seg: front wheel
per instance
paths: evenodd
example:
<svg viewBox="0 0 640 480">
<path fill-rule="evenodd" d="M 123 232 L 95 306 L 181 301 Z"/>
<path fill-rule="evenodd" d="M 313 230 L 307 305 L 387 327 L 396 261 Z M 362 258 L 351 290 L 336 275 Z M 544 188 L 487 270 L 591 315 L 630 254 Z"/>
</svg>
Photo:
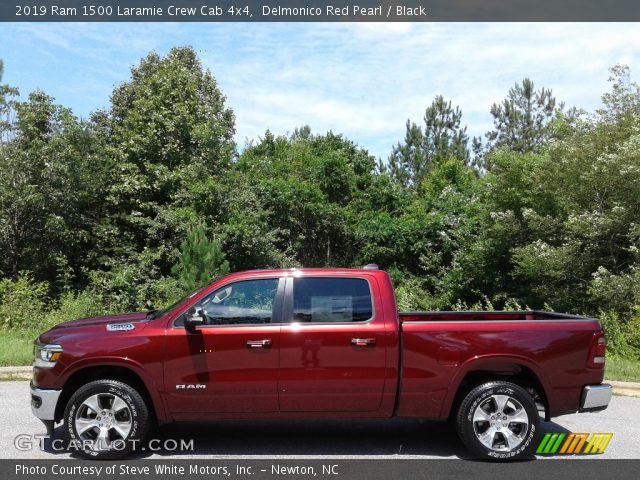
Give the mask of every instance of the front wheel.
<svg viewBox="0 0 640 480">
<path fill-rule="evenodd" d="M 136 389 L 125 383 L 115 380 L 104 379 L 90 382 L 78 389 L 71 397 L 66 407 L 64 417 L 64 426 L 70 449 L 77 450 L 84 458 L 110 459 L 121 458 L 140 448 L 148 429 L 149 414 L 147 405 Z"/>
<path fill-rule="evenodd" d="M 480 458 L 500 460 L 511 460 L 532 457 L 539 428 L 539 417 L 534 400 L 528 392 L 516 384 L 503 381 L 495 381 L 483 384 L 473 389 L 464 399 L 457 414 L 456 427 L 461 440 L 470 451 Z"/>
</svg>

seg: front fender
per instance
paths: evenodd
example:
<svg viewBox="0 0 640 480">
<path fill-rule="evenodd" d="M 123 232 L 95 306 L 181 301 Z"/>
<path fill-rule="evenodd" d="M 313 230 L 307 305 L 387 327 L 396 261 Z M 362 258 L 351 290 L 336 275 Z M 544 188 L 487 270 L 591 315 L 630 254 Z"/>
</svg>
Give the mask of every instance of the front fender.
<svg viewBox="0 0 640 480">
<path fill-rule="evenodd" d="M 81 359 L 67 366 L 64 371 L 60 373 L 59 380 L 62 385 L 63 391 L 74 377 L 83 374 L 83 372 L 90 373 L 91 370 L 96 370 L 111 367 L 116 367 L 123 368 L 133 373 L 142 383 L 146 389 L 152 402 L 154 411 L 159 422 L 162 423 L 168 421 L 168 417 L 166 407 L 160 394 L 158 386 L 152 375 L 138 362 L 130 358 L 117 357 L 113 356 L 105 356 L 101 357 L 93 357 L 86 359 Z M 117 379 L 117 373 L 113 376 Z"/>
</svg>

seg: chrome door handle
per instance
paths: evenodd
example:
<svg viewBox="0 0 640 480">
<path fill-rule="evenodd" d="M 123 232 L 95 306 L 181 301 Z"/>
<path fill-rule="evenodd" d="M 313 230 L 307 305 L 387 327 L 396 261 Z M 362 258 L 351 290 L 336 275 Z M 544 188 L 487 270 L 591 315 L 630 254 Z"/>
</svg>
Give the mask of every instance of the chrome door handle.
<svg viewBox="0 0 640 480">
<path fill-rule="evenodd" d="M 350 341 L 353 346 L 364 346 L 362 347 L 371 346 L 375 346 L 376 342 L 375 338 L 354 338 Z"/>
<path fill-rule="evenodd" d="M 270 348 L 272 343 L 270 339 L 265 339 L 261 340 L 250 340 L 246 342 L 247 347 L 250 348 Z"/>
</svg>

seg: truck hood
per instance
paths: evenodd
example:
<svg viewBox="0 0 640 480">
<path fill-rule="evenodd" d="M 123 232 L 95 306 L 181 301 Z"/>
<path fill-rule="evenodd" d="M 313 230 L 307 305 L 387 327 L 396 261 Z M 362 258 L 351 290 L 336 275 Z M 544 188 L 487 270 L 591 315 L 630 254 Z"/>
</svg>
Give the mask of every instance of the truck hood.
<svg viewBox="0 0 640 480">
<path fill-rule="evenodd" d="M 93 317 L 69 321 L 59 324 L 46 332 L 40 335 L 39 340 L 42 343 L 54 343 L 56 339 L 66 335 L 77 333 L 104 331 L 107 334 L 107 325 L 124 324 L 132 324 L 136 329 L 141 327 L 136 324 L 146 319 L 146 313 L 142 312 L 137 313 L 123 314 L 109 316 Z M 116 331 L 112 331 L 111 334 L 120 333 Z"/>
<path fill-rule="evenodd" d="M 109 316 L 93 317 L 69 321 L 60 324 L 54 327 L 54 329 L 63 328 L 86 327 L 84 326 L 104 325 L 114 323 L 118 323 L 135 322 L 143 320 L 146 318 L 146 313 L 142 312 L 136 313 L 122 314 Z"/>
</svg>

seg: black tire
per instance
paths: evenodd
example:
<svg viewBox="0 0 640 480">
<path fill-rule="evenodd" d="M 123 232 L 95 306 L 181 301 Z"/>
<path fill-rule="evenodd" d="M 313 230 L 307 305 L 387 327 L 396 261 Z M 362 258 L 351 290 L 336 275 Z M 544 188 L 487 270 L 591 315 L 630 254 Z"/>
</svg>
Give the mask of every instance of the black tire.
<svg viewBox="0 0 640 480">
<path fill-rule="evenodd" d="M 504 381 L 493 381 L 478 386 L 469 392 L 460 405 L 456 419 L 456 428 L 459 436 L 466 447 L 473 455 L 481 459 L 505 461 L 532 457 L 539 434 L 539 416 L 534 400 L 528 392 L 516 384 Z"/>
<path fill-rule="evenodd" d="M 125 457 L 143 446 L 149 427 L 149 411 L 145 401 L 135 388 L 118 380 L 102 379 L 90 382 L 79 388 L 69 399 L 64 412 L 64 429 L 69 450 L 78 452 L 81 457 L 92 459 L 116 459 Z"/>
</svg>

